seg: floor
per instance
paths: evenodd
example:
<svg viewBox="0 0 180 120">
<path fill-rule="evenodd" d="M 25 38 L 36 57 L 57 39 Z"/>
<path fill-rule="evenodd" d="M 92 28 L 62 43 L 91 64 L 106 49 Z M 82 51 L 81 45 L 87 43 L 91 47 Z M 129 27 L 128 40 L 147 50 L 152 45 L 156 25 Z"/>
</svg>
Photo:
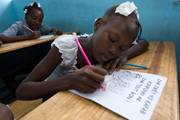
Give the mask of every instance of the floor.
<svg viewBox="0 0 180 120">
<path fill-rule="evenodd" d="M 16 100 L 17 100 L 15 94 L 11 92 L 1 78 L 0 79 L 0 102 L 5 104 L 9 104 Z M 16 77 L 16 81 L 20 83 L 27 75 L 25 74 L 21 75 L 20 75 Z"/>
</svg>

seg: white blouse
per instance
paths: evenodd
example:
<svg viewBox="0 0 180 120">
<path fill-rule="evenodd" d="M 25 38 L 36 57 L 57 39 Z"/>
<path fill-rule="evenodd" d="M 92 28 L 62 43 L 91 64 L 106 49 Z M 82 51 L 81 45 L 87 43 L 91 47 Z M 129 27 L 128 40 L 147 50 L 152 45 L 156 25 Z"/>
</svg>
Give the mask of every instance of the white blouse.
<svg viewBox="0 0 180 120">
<path fill-rule="evenodd" d="M 77 60 L 78 45 L 77 44 L 74 39 L 79 37 L 76 35 L 63 35 L 55 39 L 51 45 L 52 48 L 54 45 L 58 48 L 59 52 L 63 55 L 61 55 L 62 61 L 51 74 L 46 80 L 48 80 L 60 77 L 65 75 L 70 74 L 78 69 L 76 66 Z"/>
</svg>

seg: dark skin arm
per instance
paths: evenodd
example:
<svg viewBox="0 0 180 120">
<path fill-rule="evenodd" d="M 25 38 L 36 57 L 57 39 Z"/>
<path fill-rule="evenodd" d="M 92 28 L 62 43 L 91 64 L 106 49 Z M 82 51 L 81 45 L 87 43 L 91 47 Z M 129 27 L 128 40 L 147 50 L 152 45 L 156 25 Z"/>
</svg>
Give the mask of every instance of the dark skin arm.
<svg viewBox="0 0 180 120">
<path fill-rule="evenodd" d="M 58 29 L 56 29 L 52 28 L 50 32 L 51 33 L 55 32 L 54 36 L 55 35 L 62 35 L 62 30 Z"/>
<path fill-rule="evenodd" d="M 89 66 L 86 68 L 73 74 L 66 75 L 61 77 L 46 81 L 44 81 L 53 71 L 60 62 L 62 61 L 61 54 L 55 46 L 53 46 L 49 52 L 45 57 L 21 83 L 17 89 L 16 92 L 16 97 L 21 100 L 30 100 L 39 98 L 56 93 L 56 92 L 65 90 L 74 89 L 79 90 L 85 92 L 93 92 L 97 89 L 102 87 L 101 83 L 104 81 L 104 77 L 107 73 L 106 69 L 96 67 L 94 66 Z"/>
<path fill-rule="evenodd" d="M 122 52 L 120 56 L 117 58 L 107 62 L 104 62 L 102 67 L 110 71 L 107 73 L 112 74 L 115 69 L 118 71 L 120 70 L 123 65 L 123 63 L 127 62 L 127 60 L 131 58 L 141 54 L 147 50 L 149 46 L 148 40 L 147 42 L 146 40 L 142 38 L 138 44 L 134 45 L 133 45 L 128 49 L 126 51 Z"/>
<path fill-rule="evenodd" d="M 41 37 L 41 32 L 39 31 L 35 31 L 32 33 L 27 35 L 15 36 L 10 36 L 0 35 L 0 41 L 2 41 L 4 43 L 8 43 L 20 41 L 33 39 L 37 39 L 37 38 Z"/>
<path fill-rule="evenodd" d="M 20 41 L 27 40 L 36 39 L 40 37 L 41 37 L 41 32 L 39 31 L 35 31 L 32 33 L 27 35 L 15 36 L 10 36 L 0 35 L 0 41 L 2 41 L 2 43 L 8 43 Z M 62 33 L 62 31 L 58 29 L 54 29 L 52 28 L 50 32 L 50 33 L 55 32 L 55 35 L 61 35 Z M 0 44 L 1 46 L 1 42 Z"/>
</svg>

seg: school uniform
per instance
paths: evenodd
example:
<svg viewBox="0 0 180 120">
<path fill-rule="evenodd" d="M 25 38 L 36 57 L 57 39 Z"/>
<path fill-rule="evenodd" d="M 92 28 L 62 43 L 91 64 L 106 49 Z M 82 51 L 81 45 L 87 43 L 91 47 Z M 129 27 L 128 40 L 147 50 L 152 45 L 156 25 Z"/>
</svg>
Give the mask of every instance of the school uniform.
<svg viewBox="0 0 180 120">
<path fill-rule="evenodd" d="M 28 24 L 27 23 L 25 17 L 22 21 L 18 21 L 13 24 L 6 30 L 2 33 L 2 35 L 9 36 L 18 36 L 31 34 L 32 32 L 27 29 L 28 28 L 23 27 L 23 25 L 27 26 L 29 28 Z M 41 33 L 41 35 L 45 35 L 49 33 L 50 33 L 50 32 L 52 28 L 42 23 L 37 29 L 33 30 L 34 31 L 40 31 Z"/>
</svg>

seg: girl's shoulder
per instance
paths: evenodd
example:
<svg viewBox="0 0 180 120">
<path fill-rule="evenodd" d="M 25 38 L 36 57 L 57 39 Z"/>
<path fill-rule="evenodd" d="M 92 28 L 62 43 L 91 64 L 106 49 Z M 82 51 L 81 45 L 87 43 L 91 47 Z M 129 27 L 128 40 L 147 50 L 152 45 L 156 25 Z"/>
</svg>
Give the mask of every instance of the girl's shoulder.
<svg viewBox="0 0 180 120">
<path fill-rule="evenodd" d="M 13 24 L 17 24 L 19 26 L 23 27 L 23 25 L 26 25 L 27 27 L 27 23 L 25 19 L 25 18 L 21 21 L 17 21 Z"/>
<path fill-rule="evenodd" d="M 55 39 L 51 45 L 51 47 L 54 45 L 59 48 L 59 47 L 68 48 L 77 47 L 77 42 L 76 44 L 75 38 L 84 37 L 89 37 L 93 34 L 89 34 L 91 35 L 85 33 L 84 35 L 76 35 L 76 33 L 72 34 L 74 35 L 62 35 Z"/>
<path fill-rule="evenodd" d="M 17 36 L 18 34 L 22 35 L 21 34 L 23 31 L 23 22 L 21 21 L 17 21 L 15 22 L 8 28 L 2 33 L 2 35 L 9 36 Z"/>
<path fill-rule="evenodd" d="M 51 47 L 54 45 L 59 48 L 59 47 L 64 48 L 75 47 L 76 45 L 75 38 L 79 37 L 76 35 L 62 35 L 58 37 L 53 41 L 53 44 L 52 42 Z"/>
<path fill-rule="evenodd" d="M 52 48 L 54 46 L 58 48 L 59 53 L 61 53 L 62 63 L 61 61 L 61 66 L 73 66 L 77 63 L 76 58 L 77 60 L 77 55 L 78 47 L 75 41 L 75 37 L 76 38 L 78 37 L 75 35 L 62 35 L 60 36 L 54 40 L 52 44 L 51 45 Z"/>
</svg>

